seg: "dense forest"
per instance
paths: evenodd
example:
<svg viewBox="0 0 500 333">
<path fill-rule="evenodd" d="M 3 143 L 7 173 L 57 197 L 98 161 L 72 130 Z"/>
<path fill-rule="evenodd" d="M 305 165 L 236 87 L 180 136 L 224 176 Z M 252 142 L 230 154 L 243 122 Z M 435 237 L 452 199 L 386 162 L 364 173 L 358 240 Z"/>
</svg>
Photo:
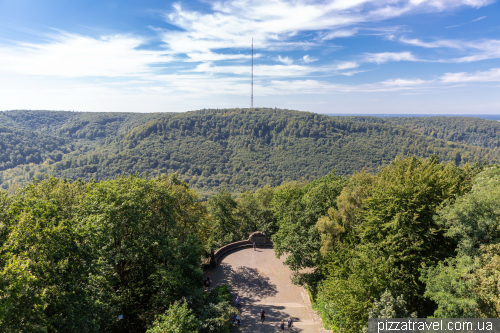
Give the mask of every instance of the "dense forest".
<svg viewBox="0 0 500 333">
<path fill-rule="evenodd" d="M 399 155 L 427 156 L 434 153 L 443 161 L 458 164 L 500 161 L 497 132 L 498 122 L 471 118 L 443 118 L 406 118 L 333 117 L 305 112 L 271 109 L 227 109 L 223 110 L 204 110 L 182 113 L 154 114 L 54 112 L 46 111 L 13 111 L 0 113 L 0 124 L 18 134 L 5 139 L 11 149 L 0 165 L 0 180 L 2 188 L 14 190 L 34 177 L 42 180 L 45 174 L 74 180 L 108 180 L 122 174 L 156 175 L 177 173 L 205 198 L 223 188 L 234 194 L 257 189 L 266 185 L 275 186 L 292 180 L 307 181 L 320 178 L 334 169 L 341 175 L 347 175 L 365 169 L 373 173 Z M 32 131 L 35 135 L 21 141 L 21 131 Z M 53 145 L 44 144 L 52 139 Z"/>
<path fill-rule="evenodd" d="M 351 120 L 373 123 L 379 123 L 392 124 L 404 127 L 425 135 L 431 137 L 453 142 L 458 142 L 492 149 L 500 147 L 500 121 L 488 120 L 478 118 L 464 117 L 447 117 L 443 116 L 429 117 L 394 117 L 382 118 L 357 116 L 358 117 L 345 117 Z"/>
<path fill-rule="evenodd" d="M 172 332 L 229 333 L 229 316 L 234 310 L 229 303 L 229 288 L 223 285 L 210 291 L 202 288 L 201 262 L 220 246 L 247 238 L 252 231 L 261 230 L 272 238 L 276 256 L 287 255 L 285 262 L 293 271 L 292 282 L 305 286 L 317 310 L 321 313 L 325 327 L 335 332 L 362 332 L 370 318 L 446 317 L 451 318 L 497 318 L 500 314 L 500 266 L 500 167 L 496 165 L 444 163 L 434 153 L 425 159 L 413 156 L 398 157 L 376 172 L 359 171 L 347 176 L 333 172 L 310 182 L 288 182 L 275 187 L 267 186 L 234 197 L 225 189 L 201 203 L 199 195 L 175 174 L 151 179 L 133 175 L 100 182 L 51 178 L 34 180 L 14 193 L 0 191 L 0 330 L 6 332 Z"/>
<path fill-rule="evenodd" d="M 98 183 L 78 181 L 74 182 L 53 178 L 32 182 L 12 195 L 0 191 L 0 332 L 150 332 L 197 332 L 229 332 L 229 317 L 234 311 L 229 303 L 229 290 L 227 284 L 204 292 L 200 264 L 205 247 L 207 215 L 206 210 L 193 191 L 174 177 L 149 180 L 135 176 L 128 176 Z M 188 322 L 171 321 L 179 317 Z"/>
</svg>

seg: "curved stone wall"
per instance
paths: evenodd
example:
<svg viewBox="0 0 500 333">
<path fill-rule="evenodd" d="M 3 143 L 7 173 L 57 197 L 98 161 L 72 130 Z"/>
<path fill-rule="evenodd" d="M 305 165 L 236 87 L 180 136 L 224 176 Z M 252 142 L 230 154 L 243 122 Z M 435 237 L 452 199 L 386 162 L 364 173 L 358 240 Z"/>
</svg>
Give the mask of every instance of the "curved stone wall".
<svg viewBox="0 0 500 333">
<path fill-rule="evenodd" d="M 231 243 L 220 248 L 215 252 L 213 257 L 210 262 L 210 264 L 203 264 L 203 268 L 206 268 L 208 266 L 215 267 L 218 265 L 219 261 L 223 256 L 236 250 L 248 247 L 252 247 L 254 242 L 256 243 L 257 247 L 273 247 L 273 244 L 271 240 L 267 238 L 266 234 L 259 232 L 255 232 L 250 235 L 248 240 Z"/>
</svg>

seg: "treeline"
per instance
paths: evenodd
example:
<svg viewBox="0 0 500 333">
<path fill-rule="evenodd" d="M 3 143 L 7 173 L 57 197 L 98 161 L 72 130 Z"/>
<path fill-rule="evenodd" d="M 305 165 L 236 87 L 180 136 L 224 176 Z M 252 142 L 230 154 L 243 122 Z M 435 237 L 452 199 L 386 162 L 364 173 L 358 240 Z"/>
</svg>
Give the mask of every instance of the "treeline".
<svg viewBox="0 0 500 333">
<path fill-rule="evenodd" d="M 427 136 L 453 142 L 458 142 L 481 147 L 493 149 L 498 149 L 500 146 L 500 121 L 495 121 L 469 117 L 446 117 L 442 116 L 436 117 L 397 117 L 381 118 L 361 116 L 355 117 L 347 117 L 348 119 L 372 123 L 379 123 L 392 124 L 404 127 Z"/>
<path fill-rule="evenodd" d="M 436 139 L 399 126 L 388 124 L 361 122 L 304 112 L 269 109 L 230 109 L 226 110 L 208 110 L 166 115 L 129 130 L 126 134 L 106 138 L 91 147 L 79 147 L 79 152 L 64 155 L 63 160 L 31 171 L 40 176 L 46 173 L 74 180 L 78 178 L 101 180 L 111 179 L 121 174 L 147 174 L 155 176 L 164 173 L 179 173 L 180 177 L 201 194 L 208 197 L 223 188 L 234 194 L 257 189 L 266 185 L 277 186 L 285 182 L 296 180 L 310 181 L 325 175 L 334 168 L 340 174 L 346 175 L 366 169 L 373 173 L 399 155 L 413 154 L 417 156 L 427 156 L 435 152 L 444 161 L 459 164 L 487 161 L 492 162 L 500 161 L 499 151 Z M 21 181 L 21 170 L 4 176 L 4 189 L 16 180 Z"/>
<path fill-rule="evenodd" d="M 277 256 L 288 254 L 285 262 L 294 272 L 293 281 L 307 288 L 316 308 L 322 315 L 325 326 L 335 332 L 360 332 L 367 327 L 368 318 L 402 318 L 419 317 L 464 318 L 494 318 L 500 315 L 499 271 L 500 251 L 500 166 L 470 165 L 457 166 L 453 163 L 440 163 L 436 155 L 424 159 L 410 156 L 393 160 L 389 165 L 374 174 L 363 171 L 345 177 L 332 174 L 307 184 L 291 183 L 246 194 L 233 201 L 224 193 L 211 198 L 209 203 L 218 202 L 226 214 L 217 218 L 217 238 L 227 242 L 237 240 L 234 236 L 239 230 L 244 230 L 249 222 L 271 234 Z M 306 268 L 310 273 L 299 274 Z M 245 217 L 246 210 L 251 218 Z"/>
<path fill-rule="evenodd" d="M 158 117 L 164 117 L 173 114 L 157 113 L 135 113 L 113 112 L 75 112 L 65 111 L 24 110 L 20 111 L 10 111 L 0 112 L 0 124 L 5 126 L 32 131 L 53 136 L 62 137 L 75 140 L 84 139 L 92 141 L 109 137 L 115 137 L 119 135 L 124 135 L 129 130 Z"/>
<path fill-rule="evenodd" d="M 151 180 L 136 176 L 124 177 L 98 183 L 78 181 L 73 182 L 52 178 L 32 182 L 12 195 L 0 191 L 0 331 L 5 332 L 146 332 L 184 332 L 229 333 L 229 317 L 233 311 L 229 302 L 229 288 L 222 285 L 208 292 L 202 289 L 201 260 L 205 251 L 208 214 L 194 192 L 174 177 L 161 177 Z"/>
<path fill-rule="evenodd" d="M 37 164 L 42 163 L 47 160 L 60 161 L 65 153 L 69 153 L 73 148 L 66 139 L 44 135 L 35 132 L 0 126 L 0 171 L 13 168 L 20 165 L 24 165 L 32 163 Z"/>
</svg>

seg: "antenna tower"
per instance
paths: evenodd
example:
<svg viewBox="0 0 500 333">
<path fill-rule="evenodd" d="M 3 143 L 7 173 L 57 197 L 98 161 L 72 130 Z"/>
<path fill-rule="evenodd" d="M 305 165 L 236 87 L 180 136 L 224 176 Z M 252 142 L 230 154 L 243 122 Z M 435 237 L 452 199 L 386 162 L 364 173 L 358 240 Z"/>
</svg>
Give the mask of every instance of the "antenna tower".
<svg viewBox="0 0 500 333">
<path fill-rule="evenodd" d="M 253 36 L 252 38 L 251 55 L 251 68 L 252 66 L 251 71 L 251 108 L 253 108 Z"/>
</svg>

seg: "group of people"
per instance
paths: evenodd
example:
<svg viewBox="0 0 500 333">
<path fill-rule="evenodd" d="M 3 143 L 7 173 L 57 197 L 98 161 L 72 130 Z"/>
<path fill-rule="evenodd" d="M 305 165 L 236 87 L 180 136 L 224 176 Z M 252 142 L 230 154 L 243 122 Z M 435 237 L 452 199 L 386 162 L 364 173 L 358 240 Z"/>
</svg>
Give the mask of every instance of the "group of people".
<svg viewBox="0 0 500 333">
<path fill-rule="evenodd" d="M 293 321 L 291 317 L 289 317 L 287 321 L 288 323 L 288 330 L 290 331 L 293 325 Z M 264 323 L 265 319 L 265 312 L 262 308 L 260 314 L 261 322 Z M 285 323 L 284 320 L 282 320 L 279 326 L 280 326 L 281 331 L 284 332 L 285 327 Z"/>
<path fill-rule="evenodd" d="M 241 323 L 241 318 L 235 313 L 232 320 L 234 324 L 240 325 Z M 264 323 L 266 315 L 266 312 L 262 309 L 261 308 L 260 314 L 261 322 Z M 293 321 L 291 317 L 290 316 L 287 320 L 288 325 L 288 329 L 290 332 L 293 325 Z M 241 308 L 241 301 L 239 295 L 237 295 L 235 303 L 237 308 Z M 282 320 L 279 326 L 280 326 L 281 331 L 284 332 L 285 326 L 285 322 L 286 321 Z"/>
</svg>

